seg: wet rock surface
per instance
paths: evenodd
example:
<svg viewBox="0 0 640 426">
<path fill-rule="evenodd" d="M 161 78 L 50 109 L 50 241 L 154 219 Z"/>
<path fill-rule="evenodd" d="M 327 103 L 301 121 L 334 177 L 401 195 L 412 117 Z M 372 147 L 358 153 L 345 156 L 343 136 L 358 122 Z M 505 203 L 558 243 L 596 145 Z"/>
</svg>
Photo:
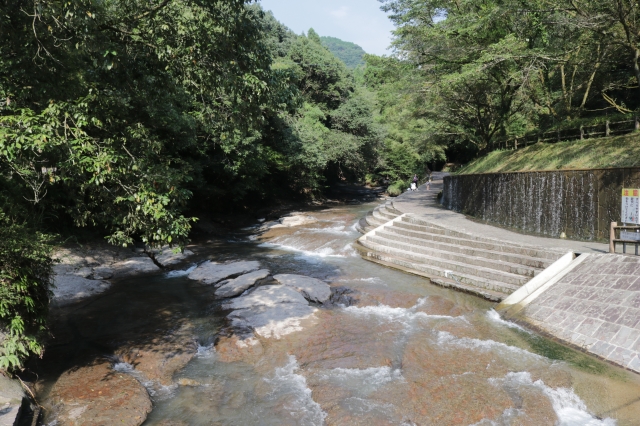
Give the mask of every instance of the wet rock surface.
<svg viewBox="0 0 640 426">
<path fill-rule="evenodd" d="M 171 266 L 182 262 L 194 254 L 191 250 L 186 249 L 181 252 L 176 252 L 174 253 L 173 249 L 167 246 L 153 252 L 156 262 L 157 262 L 164 267 Z"/>
<path fill-rule="evenodd" d="M 134 378 L 126 374 L 113 370 L 109 362 L 99 362 L 92 365 L 72 369 L 62 374 L 52 389 L 51 398 L 57 412 L 58 424 L 73 426 L 108 425 L 120 425 L 137 426 L 143 423 L 152 408 L 152 404 L 146 389 Z"/>
<path fill-rule="evenodd" d="M 17 380 L 13 380 L 0 374 L 0 426 L 13 426 L 20 413 L 21 404 L 25 394 L 21 386 Z M 2 341 L 2 337 L 0 333 L 0 342 Z"/>
<path fill-rule="evenodd" d="M 233 327 L 238 330 L 251 330 L 261 337 L 268 338 L 273 337 L 277 339 L 284 335 L 297 331 L 301 329 L 301 321 L 308 319 L 317 309 L 311 307 L 306 299 L 297 291 L 290 287 L 282 285 L 269 285 L 260 287 L 246 295 L 232 300 L 224 305 L 224 309 L 234 309 L 228 316 Z"/>
<path fill-rule="evenodd" d="M 241 294 L 248 289 L 256 284 L 257 281 L 267 278 L 270 272 L 266 268 L 246 274 L 242 275 L 226 282 L 217 289 L 215 293 L 216 297 L 221 298 L 227 298 L 236 296 Z"/>
<path fill-rule="evenodd" d="M 260 287 L 247 295 L 232 300 L 223 306 L 227 309 L 243 309 L 259 307 L 275 307 L 285 303 L 293 304 L 308 305 L 307 300 L 298 292 L 294 289 L 290 287 L 282 285 L 271 285 Z"/>
<path fill-rule="evenodd" d="M 210 261 L 206 261 L 200 265 L 188 275 L 189 279 L 198 281 L 207 285 L 215 284 L 225 279 L 235 276 L 255 271 L 260 269 L 260 263 L 256 261 L 240 261 L 227 263 L 223 264 Z"/>
<path fill-rule="evenodd" d="M 354 290 L 347 287 L 341 286 L 331 287 L 331 295 L 323 304 L 324 307 L 346 307 L 357 304 L 357 296 L 358 292 Z"/>
<path fill-rule="evenodd" d="M 293 332 L 302 330 L 301 322 L 307 319 L 316 312 L 316 309 L 305 304 L 291 303 L 283 303 L 277 306 L 259 306 L 237 310 L 231 313 L 229 317 L 232 321 L 233 327 L 249 327 L 255 331 L 255 333 L 265 338 L 274 338 L 278 339 L 282 336 Z"/>
<path fill-rule="evenodd" d="M 129 364 L 146 379 L 154 382 L 162 386 L 167 386 L 173 384 L 173 374 L 188 364 L 197 352 L 197 344 L 193 336 L 193 326 L 189 323 L 185 323 L 159 336 L 153 336 L 147 339 L 137 338 L 143 343 L 134 343 L 119 347 L 115 353 L 121 360 Z"/>
<path fill-rule="evenodd" d="M 115 263 L 112 265 L 113 273 L 115 278 L 121 278 L 128 275 L 134 274 L 158 272 L 160 269 L 149 256 L 144 255 L 142 256 L 133 257 L 124 261 Z"/>
<path fill-rule="evenodd" d="M 274 279 L 279 283 L 293 288 L 300 292 L 307 300 L 314 302 L 322 303 L 328 300 L 331 295 L 331 290 L 328 284 L 318 279 L 296 274 L 280 274 L 274 275 Z"/>
</svg>

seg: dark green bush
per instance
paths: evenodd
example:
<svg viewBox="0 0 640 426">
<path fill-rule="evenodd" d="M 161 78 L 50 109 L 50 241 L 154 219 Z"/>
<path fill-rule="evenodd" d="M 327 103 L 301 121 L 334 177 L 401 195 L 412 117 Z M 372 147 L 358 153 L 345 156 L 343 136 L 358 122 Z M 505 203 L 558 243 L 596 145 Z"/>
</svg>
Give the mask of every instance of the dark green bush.
<svg viewBox="0 0 640 426">
<path fill-rule="evenodd" d="M 11 221 L 4 213 L 0 211 L 0 370 L 10 371 L 22 368 L 22 363 L 31 354 L 41 355 L 43 350 L 41 340 L 46 330 L 46 323 L 52 283 L 51 236 L 29 230 L 26 226 Z"/>
<path fill-rule="evenodd" d="M 408 183 L 402 180 L 398 180 L 388 187 L 387 191 L 389 195 L 395 197 L 401 195 L 406 189 L 410 187 L 410 183 Z"/>
</svg>

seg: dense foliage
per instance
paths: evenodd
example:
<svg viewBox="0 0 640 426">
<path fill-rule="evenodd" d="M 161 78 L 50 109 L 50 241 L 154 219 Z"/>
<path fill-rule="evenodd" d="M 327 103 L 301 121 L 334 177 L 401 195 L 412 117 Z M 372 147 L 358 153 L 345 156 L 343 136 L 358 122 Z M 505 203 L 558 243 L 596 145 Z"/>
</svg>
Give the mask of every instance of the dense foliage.
<svg viewBox="0 0 640 426">
<path fill-rule="evenodd" d="M 355 68 L 364 64 L 364 56 L 366 53 L 360 46 L 354 43 L 345 41 L 334 37 L 326 36 L 321 36 L 320 38 L 323 45 L 329 49 L 334 55 L 345 63 L 348 68 Z"/>
<path fill-rule="evenodd" d="M 50 237 L 33 231 L 20 224 L 13 222 L 0 211 L 0 369 L 12 369 L 20 366 L 23 359 L 31 353 L 42 354 L 41 337 L 45 334 L 49 297 L 49 286 L 51 279 Z"/>
<path fill-rule="evenodd" d="M 127 246 L 139 241 L 150 246 L 184 245 L 196 214 L 218 208 L 242 209 L 268 202 L 275 196 L 315 196 L 334 180 L 363 178 L 377 164 L 382 132 L 371 116 L 375 105 L 356 85 L 348 68 L 322 45 L 317 34 L 297 36 L 248 0 L 76 0 L 0 0 L 0 207 L 7 234 L 2 243 L 11 256 L 0 257 L 3 302 L 0 318 L 5 343 L 0 368 L 15 367 L 28 352 L 41 353 L 36 333 L 42 330 L 50 282 L 48 244 L 40 231 L 66 231 L 85 226 L 106 236 L 111 243 Z"/>
</svg>

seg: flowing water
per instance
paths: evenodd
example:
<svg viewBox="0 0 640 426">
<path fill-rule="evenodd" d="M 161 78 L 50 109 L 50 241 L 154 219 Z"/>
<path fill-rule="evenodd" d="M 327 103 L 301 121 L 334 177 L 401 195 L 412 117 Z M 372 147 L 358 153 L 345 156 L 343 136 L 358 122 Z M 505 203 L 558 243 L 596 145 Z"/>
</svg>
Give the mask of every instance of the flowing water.
<svg viewBox="0 0 640 426">
<path fill-rule="evenodd" d="M 475 297 L 432 285 L 425 279 L 392 270 L 361 259 L 351 245 L 359 235 L 353 225 L 372 205 L 358 205 L 309 212 L 320 221 L 303 227 L 275 229 L 259 237 L 248 231 L 202 245 L 193 263 L 205 260 L 257 259 L 274 273 L 296 273 L 312 276 L 352 290 L 353 306 L 322 307 L 295 332 L 276 338 L 260 339 L 255 348 L 236 358 L 222 355 L 212 344 L 226 323 L 219 303 L 212 298 L 211 289 L 196 285 L 179 272 L 118 282 L 106 295 L 80 307 L 68 309 L 56 316 L 54 327 L 58 343 L 51 346 L 40 366 L 45 384 L 41 393 L 46 402 L 47 390 L 61 372 L 100 354 L 107 356 L 115 341 L 123 344 L 156 333 L 161 334 L 188 320 L 200 344 L 197 356 L 173 378 L 191 380 L 192 386 L 166 385 L 149 382 L 127 363 L 117 362 L 114 368 L 137 377 L 149 390 L 155 406 L 144 425 L 536 425 L 640 425 L 640 377 L 567 348 L 500 319 L 490 303 Z"/>
</svg>

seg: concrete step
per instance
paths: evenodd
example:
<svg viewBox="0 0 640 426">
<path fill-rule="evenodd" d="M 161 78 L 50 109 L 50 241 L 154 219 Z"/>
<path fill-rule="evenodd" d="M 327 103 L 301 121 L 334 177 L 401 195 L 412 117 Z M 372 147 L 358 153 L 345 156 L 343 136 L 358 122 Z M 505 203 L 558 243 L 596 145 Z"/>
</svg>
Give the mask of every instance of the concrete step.
<svg viewBox="0 0 640 426">
<path fill-rule="evenodd" d="M 355 244 L 356 249 L 360 252 L 363 258 L 369 261 L 391 268 L 396 269 L 419 276 L 427 278 L 433 284 L 447 288 L 451 288 L 496 302 L 500 302 L 508 296 L 506 293 L 492 291 L 483 288 L 461 283 L 452 279 L 440 277 L 435 277 L 424 272 L 381 260 L 375 257 L 367 256 L 368 250 L 359 244 Z"/>
<path fill-rule="evenodd" d="M 485 250 L 509 253 L 513 253 L 526 256 L 554 261 L 558 259 L 563 254 L 531 246 L 524 246 L 511 244 L 498 241 L 471 239 L 446 235 L 436 234 L 424 231 L 420 231 L 403 228 L 394 224 L 394 226 L 385 227 L 386 231 L 413 238 L 422 240 L 426 242 L 437 242 L 451 244 L 478 249 Z"/>
<path fill-rule="evenodd" d="M 398 216 L 403 214 L 404 213 L 396 209 L 392 201 L 388 201 L 385 205 L 385 208 L 391 213 L 398 215 Z"/>
<path fill-rule="evenodd" d="M 554 261 L 507 252 L 488 250 L 434 241 L 426 241 L 422 239 L 409 237 L 390 231 L 388 226 L 376 231 L 376 235 L 391 241 L 399 242 L 423 249 L 431 249 L 449 253 L 453 255 L 462 255 L 471 258 L 475 257 L 504 262 L 507 263 L 520 265 L 538 270 L 542 270 L 549 266 Z"/>
<path fill-rule="evenodd" d="M 446 235 L 458 238 L 461 238 L 490 243 L 496 243 L 496 240 L 489 238 L 462 232 L 452 229 L 445 228 L 432 223 L 427 222 L 411 217 L 405 216 L 402 220 L 397 223 L 397 226 L 407 229 L 414 230 L 421 232 L 433 233 L 442 235 Z M 512 243 L 513 246 L 521 246 L 521 244 L 516 244 Z M 497 241 L 502 244 L 504 242 Z"/>
<path fill-rule="evenodd" d="M 383 217 L 389 219 L 387 220 L 392 220 L 398 217 L 398 215 L 391 212 L 385 207 L 387 206 L 381 206 L 377 208 L 378 213 Z"/>
<path fill-rule="evenodd" d="M 382 219 L 378 218 L 374 215 L 373 211 L 369 211 L 365 217 L 366 222 L 371 226 L 374 228 L 376 228 L 388 222 L 387 220 Z"/>
<path fill-rule="evenodd" d="M 398 257 L 384 251 L 384 247 L 369 242 L 365 247 L 361 241 L 360 245 L 364 246 L 367 259 L 372 258 L 397 266 L 421 272 L 428 277 L 446 277 L 445 268 L 427 265 L 412 261 L 405 258 Z M 473 286 L 478 288 L 506 294 L 510 294 L 521 286 L 501 282 L 480 277 L 474 275 L 457 272 L 452 272 L 456 279 L 462 284 Z"/>
<path fill-rule="evenodd" d="M 495 281 L 513 286 L 514 290 L 528 282 L 531 277 L 511 273 L 483 266 L 471 265 L 464 263 L 418 253 L 394 247 L 391 244 L 370 238 L 365 238 L 360 240 L 360 244 L 375 251 L 391 255 L 397 258 L 405 259 L 413 262 L 417 262 L 425 267 L 436 267 L 442 270 L 449 270 L 456 274 L 460 274 L 488 280 Z"/>
<path fill-rule="evenodd" d="M 360 220 L 356 223 L 355 227 L 357 231 L 363 234 L 365 234 L 374 229 L 376 228 L 368 224 L 365 217 L 363 217 L 359 219 Z"/>
<path fill-rule="evenodd" d="M 543 269 L 531 267 L 517 263 L 513 263 L 497 259 L 457 253 L 434 248 L 428 246 L 409 244 L 404 241 L 399 241 L 395 240 L 395 235 L 377 232 L 376 234 L 367 237 L 367 240 L 383 245 L 387 245 L 399 249 L 448 261 L 456 262 L 469 265 L 488 268 L 500 271 L 532 278 L 538 273 Z"/>
<path fill-rule="evenodd" d="M 394 217 L 389 218 L 386 215 L 381 212 L 379 208 L 377 208 L 372 211 L 372 216 L 383 223 L 383 224 L 389 222 L 389 221 L 394 219 Z"/>
<path fill-rule="evenodd" d="M 459 238 L 470 239 L 491 244 L 497 244 L 504 247 L 527 250 L 535 250 L 538 254 L 532 257 L 540 257 L 555 261 L 565 253 L 561 250 L 555 249 L 550 249 L 545 247 L 507 242 L 494 238 L 484 237 L 450 229 L 413 217 L 403 217 L 403 223 L 411 223 L 420 226 L 429 226 L 438 229 L 445 230 L 445 235 L 455 236 Z"/>
</svg>

